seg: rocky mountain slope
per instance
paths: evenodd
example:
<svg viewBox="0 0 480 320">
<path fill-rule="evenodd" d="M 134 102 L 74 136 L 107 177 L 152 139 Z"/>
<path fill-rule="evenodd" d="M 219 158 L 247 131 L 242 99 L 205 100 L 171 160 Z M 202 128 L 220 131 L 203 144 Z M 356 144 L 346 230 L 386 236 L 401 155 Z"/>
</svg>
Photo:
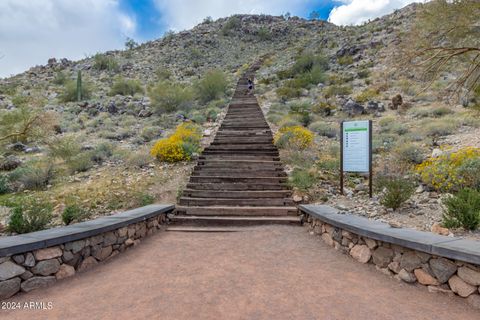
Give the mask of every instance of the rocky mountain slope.
<svg viewBox="0 0 480 320">
<path fill-rule="evenodd" d="M 365 196 L 364 177 L 356 176 L 348 180 L 347 197 L 338 196 L 335 170 L 338 166 L 338 122 L 350 118 L 369 118 L 375 121 L 375 159 L 377 172 L 389 166 L 400 153 L 412 164 L 420 163 L 433 152 L 442 153 L 447 144 L 456 150 L 467 145 L 480 147 L 477 137 L 480 121 L 471 112 L 455 104 L 447 104 L 441 90 L 449 80 L 448 75 L 438 81 L 427 91 L 421 91 L 421 85 L 415 82 L 415 76 L 399 69 L 396 54 L 405 34 L 411 30 L 419 5 L 412 5 L 358 27 L 339 27 L 324 21 L 257 15 L 238 15 L 213 21 L 207 19 L 191 30 L 167 34 L 162 38 L 125 50 L 108 52 L 76 61 L 51 58 L 47 65 L 34 67 L 24 73 L 0 81 L 0 110 L 3 115 L 25 109 L 38 113 L 48 113 L 52 122 L 53 133 L 40 137 L 34 135 L 4 142 L 0 164 L 0 203 L 3 207 L 2 224 L 7 225 L 11 207 L 28 197 L 54 207 L 52 225 L 61 224 L 61 216 L 70 203 L 87 208 L 90 217 L 156 201 L 174 202 L 192 167 L 192 162 L 168 163 L 155 161 L 148 153 L 155 141 L 167 136 L 182 121 L 188 118 L 203 127 L 202 145 L 208 144 L 222 117 L 233 85 L 247 65 L 260 59 L 264 61 L 256 79 L 256 92 L 273 130 L 292 125 L 303 125 L 315 133 L 315 144 L 307 150 L 283 150 L 283 159 L 289 167 L 298 202 L 327 201 L 348 209 L 354 207 L 360 214 L 403 223 L 425 230 L 441 219 L 439 195 L 421 188 L 408 202 L 404 214 L 383 209 L 378 198 L 370 200 Z M 200 82 L 211 69 L 223 70 L 228 85 L 223 94 L 207 100 L 187 95 L 189 88 L 197 88 Z M 64 97 L 77 77 L 79 70 L 90 97 L 79 102 Z M 309 71 L 320 60 L 322 66 L 318 74 L 296 75 L 291 72 L 305 58 Z M 158 107 L 158 95 L 167 100 L 188 102 L 173 110 Z M 135 89 L 131 94 L 115 88 L 120 84 L 125 85 L 125 80 L 133 80 Z M 296 183 L 298 172 L 305 173 L 300 184 Z M 163 87 L 174 88 L 167 92 L 161 91 Z M 443 128 L 440 135 L 434 128 Z"/>
</svg>

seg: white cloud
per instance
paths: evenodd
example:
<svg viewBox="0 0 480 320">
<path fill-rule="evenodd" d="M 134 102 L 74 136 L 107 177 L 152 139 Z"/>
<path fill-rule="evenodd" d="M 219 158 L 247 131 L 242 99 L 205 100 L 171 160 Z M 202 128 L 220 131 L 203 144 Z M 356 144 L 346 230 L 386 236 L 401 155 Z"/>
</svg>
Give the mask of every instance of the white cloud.
<svg viewBox="0 0 480 320">
<path fill-rule="evenodd" d="M 319 1 L 295 0 L 279 0 L 275 1 L 269 0 L 245 0 L 241 1 L 223 0 L 204 0 L 200 1 L 196 0 L 155 0 L 156 5 L 162 16 L 161 21 L 169 29 L 177 31 L 188 29 L 200 23 L 205 17 L 210 16 L 215 19 L 232 15 L 233 14 L 261 14 L 280 15 L 289 11 L 292 15 L 297 15 L 304 14 L 311 4 Z"/>
<path fill-rule="evenodd" d="M 391 13 L 395 10 L 417 1 L 407 0 L 340 0 L 339 2 L 343 4 L 334 8 L 330 13 L 328 21 L 338 25 L 357 25 L 374 18 L 379 17 Z"/>
<path fill-rule="evenodd" d="M 135 20 L 119 10 L 118 0 L 84 0 L 80 1 L 60 0 L 31 0 L 27 1 L 11 0 L 1 0 L 0 5 L 0 58 L 0 77 L 21 72 L 34 65 L 43 64 L 51 57 L 77 59 L 96 52 L 122 47 L 126 36 L 131 36 L 135 31 Z"/>
</svg>

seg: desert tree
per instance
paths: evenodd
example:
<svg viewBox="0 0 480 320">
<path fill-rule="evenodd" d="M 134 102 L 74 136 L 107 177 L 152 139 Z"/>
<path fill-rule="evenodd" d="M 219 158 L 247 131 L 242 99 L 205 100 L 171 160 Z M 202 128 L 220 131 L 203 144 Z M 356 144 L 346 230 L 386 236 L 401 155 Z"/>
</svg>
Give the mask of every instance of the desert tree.
<svg viewBox="0 0 480 320">
<path fill-rule="evenodd" d="M 25 99 L 18 99 L 20 102 L 16 108 L 12 110 L 0 110 L 0 148 L 11 142 L 20 141 L 24 142 L 33 141 L 41 141 L 52 133 L 57 123 L 56 115 L 52 112 L 44 112 L 43 107 L 45 101 L 37 97 L 31 96 Z"/>
<path fill-rule="evenodd" d="M 401 48 L 398 52 L 401 56 L 399 60 L 403 68 L 407 66 L 420 71 L 422 81 L 427 83 L 426 88 L 447 72 L 452 72 L 456 78 L 448 85 L 447 90 L 457 94 L 463 91 L 472 92 L 479 86 L 480 78 L 480 0 L 434 0 L 422 5 L 418 11 L 412 29 L 407 31 Z"/>
</svg>

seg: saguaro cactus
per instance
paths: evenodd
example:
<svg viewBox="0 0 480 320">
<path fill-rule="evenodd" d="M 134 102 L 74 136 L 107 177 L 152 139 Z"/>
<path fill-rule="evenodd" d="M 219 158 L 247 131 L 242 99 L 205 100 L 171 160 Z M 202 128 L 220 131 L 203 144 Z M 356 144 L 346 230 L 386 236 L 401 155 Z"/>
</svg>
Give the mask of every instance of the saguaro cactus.
<svg viewBox="0 0 480 320">
<path fill-rule="evenodd" d="M 79 70 L 77 74 L 77 101 L 81 101 L 83 97 L 82 96 L 83 90 L 82 86 L 82 82 L 81 71 Z"/>
</svg>

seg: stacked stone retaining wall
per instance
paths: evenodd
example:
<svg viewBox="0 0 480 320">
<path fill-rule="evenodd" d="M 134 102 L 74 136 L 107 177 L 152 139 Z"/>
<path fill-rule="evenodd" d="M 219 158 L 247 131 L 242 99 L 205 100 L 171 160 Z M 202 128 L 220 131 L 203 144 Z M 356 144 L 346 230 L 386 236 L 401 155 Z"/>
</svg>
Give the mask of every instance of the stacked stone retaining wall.
<svg viewBox="0 0 480 320">
<path fill-rule="evenodd" d="M 167 219 L 166 214 L 173 210 L 173 206 L 157 205 L 152 205 L 119 214 L 69 226 L 22 235 L 0 238 L 0 300 L 6 299 L 20 292 L 27 292 L 48 286 L 59 280 L 70 277 L 99 263 L 108 260 L 131 247 L 136 245 L 145 237 L 161 229 Z"/>
<path fill-rule="evenodd" d="M 444 251 L 448 257 L 427 252 L 440 249 L 434 247 L 438 240 L 439 246 L 443 243 L 443 247 L 450 242 L 454 243 L 459 240 L 466 244 L 465 240 L 454 238 L 445 237 L 444 241 L 436 235 L 424 232 L 409 230 L 403 236 L 398 228 L 391 232 L 396 234 L 388 241 L 382 241 L 377 238 L 387 238 L 389 225 L 376 223 L 369 229 L 368 224 L 373 222 L 361 217 L 351 216 L 336 213 L 334 209 L 324 206 L 301 206 L 301 210 L 304 216 L 304 224 L 312 234 L 319 236 L 326 244 L 364 264 L 370 263 L 375 265 L 376 269 L 385 274 L 407 283 L 426 286 L 429 292 L 439 293 L 466 298 L 469 303 L 476 308 L 480 308 L 480 265 L 475 263 L 480 257 L 480 242 L 471 240 L 471 246 L 463 246 L 462 252 Z M 461 260 L 449 257 L 459 256 Z M 364 235 L 371 233 L 371 237 Z M 464 253 L 469 250 L 470 255 Z M 433 237 L 436 242 L 431 242 Z M 416 250 L 417 247 L 424 250 Z"/>
</svg>

